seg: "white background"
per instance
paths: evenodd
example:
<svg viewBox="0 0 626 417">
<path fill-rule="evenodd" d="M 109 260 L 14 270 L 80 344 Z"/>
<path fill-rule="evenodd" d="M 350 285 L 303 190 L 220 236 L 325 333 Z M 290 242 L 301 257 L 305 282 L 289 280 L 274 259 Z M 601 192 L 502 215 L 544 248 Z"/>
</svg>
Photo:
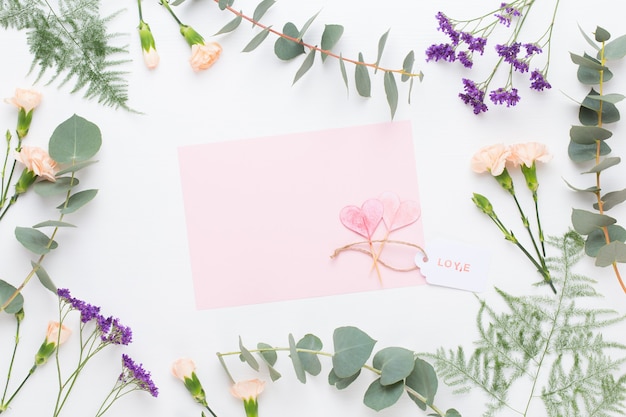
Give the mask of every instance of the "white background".
<svg viewBox="0 0 626 417">
<path fill-rule="evenodd" d="M 104 140 L 97 164 L 79 174 L 83 185 L 101 190 L 93 202 L 67 219 L 79 228 L 60 231 L 59 248 L 46 259 L 45 267 L 59 287 L 69 287 L 74 295 L 102 307 L 103 313 L 116 316 L 133 329 L 134 341 L 128 348 L 106 348 L 84 372 L 64 415 L 92 415 L 119 373 L 119 356 L 125 352 L 149 369 L 161 392 L 157 400 L 138 392 L 118 402 L 108 415 L 197 416 L 201 412 L 169 370 L 171 362 L 184 355 L 195 359 L 212 408 L 221 416 L 244 414 L 241 404 L 228 393 L 229 383 L 214 354 L 237 349 L 239 335 L 250 348 L 260 341 L 286 347 L 289 332 L 297 339 L 309 332 L 320 336 L 329 352 L 335 327 L 356 325 L 378 341 L 377 347 L 400 346 L 420 352 L 463 344 L 469 349 L 475 337 L 476 297 L 467 292 L 429 286 L 207 311 L 195 310 L 176 148 L 184 145 L 352 126 L 389 121 L 381 73 L 372 76 L 372 99 L 357 96 L 350 66 L 350 91 L 347 95 L 336 61 L 318 62 L 296 85 L 291 84 L 302 58 L 285 63 L 273 56 L 273 37 L 252 53 L 239 53 L 256 32 L 246 23 L 228 36 L 209 37 L 233 17 L 211 2 L 189 0 L 177 9 L 181 20 L 224 47 L 223 56 L 210 70 L 194 74 L 188 64 L 189 49 L 174 22 L 157 1 L 143 1 L 144 18 L 152 27 L 162 61 L 154 72 L 144 68 L 136 29 L 138 22 L 134 2 L 105 2 L 105 13 L 127 7 L 111 24 L 111 31 L 123 33 L 120 42 L 128 44 L 133 62 L 124 67 L 128 72 L 130 103 L 141 115 L 101 106 L 44 80 L 34 85 L 44 95 L 27 140 L 29 145 L 45 146 L 54 127 L 75 113 L 100 126 Z M 407 85 L 399 83 L 400 101 L 395 120 L 412 120 L 426 242 L 444 237 L 491 250 L 490 284 L 520 295 L 546 290 L 530 286 L 540 278 L 524 258 L 471 203 L 472 191 L 488 195 L 513 229 L 520 224 L 509 199 L 490 177 L 471 173 L 468 162 L 475 151 L 486 144 L 537 141 L 548 144 L 555 159 L 539 168 L 540 195 L 545 233 L 560 236 L 570 225 L 571 207 L 591 209 L 591 201 L 568 190 L 563 178 L 584 188 L 592 184 L 566 156 L 570 125 L 577 124 L 577 105 L 568 96 L 582 100 L 588 89 L 578 83 L 568 52 L 590 51 L 577 26 L 589 33 L 599 24 L 618 37 L 623 26 L 620 1 L 562 1 L 556 22 L 549 79 L 554 88 L 541 94 L 528 89 L 526 76 L 516 78 L 522 101 L 513 109 L 491 106 L 487 113 L 477 117 L 458 98 L 462 77 L 484 80 L 495 61 L 490 49 L 471 72 L 457 64 L 425 63 L 424 51 L 430 44 L 448 41 L 436 28 L 435 14 L 440 10 L 458 19 L 476 16 L 498 6 L 498 2 L 393 0 L 382 2 L 355 0 L 310 0 L 306 2 L 282 0 L 262 20 L 278 29 L 288 20 L 300 27 L 310 16 L 322 10 L 304 38 L 318 44 L 325 23 L 339 23 L 346 28 L 337 50 L 354 59 L 362 51 L 367 60 L 375 60 L 378 38 L 391 27 L 382 66 L 399 68 L 408 50 L 416 50 L 416 68 L 425 72 L 424 81 L 414 85 L 411 105 L 406 104 Z M 361 404 L 361 396 L 370 381 L 367 376 L 342 393 L 325 383 L 330 361 L 323 361 L 323 373 L 302 386 L 294 377 L 289 359 L 283 354 L 276 365 L 285 377 L 267 386 L 260 399 L 261 416 L 375 415 L 388 416 L 423 415 L 405 396 L 393 407 L 378 414 Z M 0 278 L 16 284 L 29 272 L 30 256 L 13 237 L 13 229 L 55 217 L 55 202 L 27 194 L 1 223 Z M 55 318 L 56 299 L 35 281 L 24 290 L 26 315 L 15 370 L 15 384 L 31 365 L 32 355 L 42 341 L 47 321 Z M 0 97 L 11 97 L 15 87 L 33 88 L 34 76 L 27 75 L 31 62 L 24 32 L 0 31 Z M 53 364 L 38 370 L 6 415 L 51 415 L 56 383 Z M 625 297 L 610 269 L 596 269 L 586 257 L 578 268 L 596 278 L 606 306 L 624 312 Z M 455 397 L 442 382 L 436 404 L 443 409 L 455 407 L 465 416 L 479 415 L 483 401 L 478 393 Z M 522 35 L 522 42 L 533 42 L 549 23 L 552 2 L 539 2 Z M 0 375 L 4 375 L 9 359 L 14 323 L 5 317 L 0 322 Z M 602 175 L 605 190 L 623 189 L 624 166 L 618 165 Z M 624 63 L 611 65 L 615 77 L 606 90 L 625 93 Z M 624 128 L 617 123 L 610 143 L 616 156 L 625 154 Z M 0 127 L 14 129 L 16 111 L 11 105 L 0 107 Z M 233 375 L 239 379 L 256 376 L 236 359 L 229 361 Z M 239 0 L 234 6 L 251 15 L 257 2 Z M 626 214 L 620 206 L 610 213 L 620 221 Z M 480 295 L 497 305 L 493 289 Z M 74 350 L 70 342 L 63 349 L 68 359 Z"/>
</svg>

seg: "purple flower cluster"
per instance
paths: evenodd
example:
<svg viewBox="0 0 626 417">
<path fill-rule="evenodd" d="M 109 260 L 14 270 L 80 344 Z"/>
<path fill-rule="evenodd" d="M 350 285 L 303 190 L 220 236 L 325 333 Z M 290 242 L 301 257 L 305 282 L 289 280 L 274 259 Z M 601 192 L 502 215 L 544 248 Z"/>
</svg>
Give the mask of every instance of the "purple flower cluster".
<svg viewBox="0 0 626 417">
<path fill-rule="evenodd" d="M 76 298 L 72 297 L 68 289 L 58 289 L 57 293 L 61 301 L 69 305 L 71 309 L 79 311 L 81 316 L 81 322 L 86 323 L 92 320 L 96 321 L 102 343 L 113 344 L 128 345 L 132 340 L 132 330 L 128 327 L 121 324 L 118 319 L 110 316 L 106 317 L 100 314 L 100 307 L 92 305 Z"/>
<path fill-rule="evenodd" d="M 460 93 L 459 96 L 465 104 L 471 105 L 473 108 L 474 114 L 478 114 L 482 112 L 486 112 L 488 109 L 484 101 L 484 96 L 485 94 L 483 90 L 477 87 L 475 83 L 471 80 L 467 79 L 463 79 L 464 89 L 465 93 Z"/>
<path fill-rule="evenodd" d="M 122 362 L 123 370 L 118 379 L 121 383 L 126 384 L 134 383 L 139 389 L 149 392 L 154 397 L 158 397 L 158 389 L 152 380 L 150 372 L 149 372 L 144 369 L 142 364 L 136 364 L 128 355 L 124 354 L 122 356 Z"/>
<path fill-rule="evenodd" d="M 503 88 L 499 88 L 490 92 L 490 97 L 491 101 L 495 104 L 502 104 L 506 103 L 507 107 L 515 106 L 519 102 L 520 98 L 518 94 L 518 90 L 515 88 L 511 88 L 509 91 Z"/>
<path fill-rule="evenodd" d="M 536 69 L 536 70 L 532 71 L 530 76 L 531 84 L 530 88 L 538 91 L 542 91 L 545 89 L 551 89 L 551 84 L 545 80 L 543 73 Z"/>
<path fill-rule="evenodd" d="M 427 61 L 441 61 L 453 62 L 458 59 L 465 68 L 470 68 L 474 65 L 472 59 L 474 51 L 482 55 L 487 42 L 486 38 L 476 37 L 470 33 L 456 30 L 453 23 L 442 12 L 438 12 L 436 18 L 439 23 L 438 30 L 447 35 L 450 39 L 450 43 L 434 44 L 428 47 L 426 51 Z M 466 44 L 467 50 L 456 52 L 457 48 L 462 44 Z"/>
<path fill-rule="evenodd" d="M 503 12 L 503 14 L 498 13 L 494 15 L 498 20 L 498 22 L 510 28 L 511 21 L 513 17 L 517 17 L 521 16 L 520 11 L 510 6 L 506 3 L 501 3 L 500 8 Z"/>
</svg>

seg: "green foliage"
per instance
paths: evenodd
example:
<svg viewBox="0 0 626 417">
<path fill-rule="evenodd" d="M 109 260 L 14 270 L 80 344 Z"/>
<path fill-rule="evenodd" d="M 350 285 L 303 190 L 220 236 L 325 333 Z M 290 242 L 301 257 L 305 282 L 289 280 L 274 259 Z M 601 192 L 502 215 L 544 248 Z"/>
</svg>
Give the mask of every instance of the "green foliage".
<svg viewBox="0 0 626 417">
<path fill-rule="evenodd" d="M 501 290 L 496 289 L 506 308 L 505 312 L 498 312 L 485 300 L 481 300 L 477 318 L 478 339 L 472 352 L 468 352 L 461 346 L 455 349 L 440 348 L 432 357 L 436 369 L 445 382 L 461 393 L 477 387 L 489 397 L 483 416 L 495 416 L 498 411 L 506 407 L 523 416 L 528 416 L 529 406 L 535 398 L 543 402 L 548 417 L 575 416 L 607 416 L 623 415 L 626 410 L 626 374 L 616 376 L 626 359 L 625 355 L 615 360 L 609 355 L 618 352 L 623 355 L 626 345 L 606 340 L 601 331 L 607 327 L 623 322 L 626 317 L 605 308 L 588 307 L 585 299 L 601 297 L 592 286 L 595 281 L 572 272 L 572 266 L 581 258 L 584 241 L 577 233 L 570 231 L 560 238 L 551 238 L 547 241 L 559 250 L 560 256 L 548 259 L 549 267 L 555 274 L 554 280 L 561 288 L 557 297 L 533 296 L 514 296 Z"/>
<path fill-rule="evenodd" d="M 78 210 L 94 199 L 97 193 L 97 189 L 75 190 L 80 182 L 75 176 L 77 172 L 95 162 L 91 160 L 99 151 L 102 141 L 100 130 L 95 124 L 77 115 L 73 115 L 57 126 L 51 136 L 48 146 L 49 155 L 62 167 L 67 167 L 57 172 L 55 182 L 41 181 L 32 186 L 36 193 L 45 198 L 54 197 L 60 194 L 64 195 L 63 201 L 55 207 L 59 213 L 58 219 L 50 219 L 39 222 L 31 227 L 15 227 L 15 236 L 17 240 L 24 248 L 38 256 L 37 262 L 31 261 L 32 270 L 24 280 L 19 289 L 7 284 L 0 289 L 0 310 L 10 313 L 18 307 L 13 303 L 19 303 L 22 297 L 19 293 L 32 276 L 36 276 L 44 287 L 52 292 L 56 292 L 56 286 L 42 265 L 45 256 L 58 247 L 58 243 L 54 239 L 60 228 L 76 227 L 72 224 L 63 220 L 65 216 Z M 52 232 L 47 234 L 39 229 L 52 227 Z M 12 293 L 4 296 L 1 291 Z"/>
<path fill-rule="evenodd" d="M 100 16 L 100 0 L 62 0 L 58 2 L 58 10 L 53 9 L 49 2 L 40 0 L 0 0 L 0 26 L 25 31 L 29 48 L 33 58 L 30 71 L 37 73 L 37 80 L 48 77 L 47 84 L 58 80 L 60 87 L 73 82 L 72 93 L 82 90 L 85 97 L 111 107 L 128 109 L 127 83 L 124 78 L 125 73 L 117 69 L 129 60 L 121 59 L 127 52 L 126 46 L 115 46 L 114 41 L 120 34 L 107 33 L 107 25 L 116 17 L 117 13 L 106 17 Z"/>
<path fill-rule="evenodd" d="M 274 4 L 276 0 L 263 0 L 257 4 L 251 17 L 233 8 L 234 0 L 218 0 L 217 4 L 219 9 L 233 13 L 235 17 L 218 30 L 214 35 L 223 35 L 232 32 L 241 26 L 242 21 L 246 20 L 252 23 L 252 27 L 260 29 L 245 46 L 241 52 L 250 52 L 258 48 L 268 37 L 270 33 L 277 36 L 273 46 L 274 53 L 280 60 L 289 61 L 305 56 L 294 77 L 292 84 L 296 83 L 301 78 L 314 66 L 317 53 L 321 54 L 321 62 L 324 63 L 329 56 L 338 60 L 340 73 L 346 87 L 349 90 L 346 62 L 355 66 L 355 87 L 359 95 L 363 97 L 371 97 L 371 82 L 369 69 L 373 69 L 374 75 L 379 71 L 384 72 L 383 85 L 392 120 L 397 110 L 399 95 L 395 75 L 400 75 L 401 82 L 409 82 L 408 100 L 409 104 L 414 78 L 418 77 L 421 82 L 423 73 L 413 73 L 415 58 L 414 50 L 409 52 L 403 62 L 401 69 L 388 69 L 381 66 L 382 57 L 389 37 L 389 29 L 378 40 L 376 61 L 367 63 L 363 58 L 363 53 L 359 53 L 358 59 L 345 58 L 341 52 L 337 53 L 332 51 L 337 46 L 344 32 L 344 26 L 337 24 L 325 24 L 321 39 L 317 42 L 308 42 L 304 40 L 305 34 L 316 19 L 320 12 L 313 15 L 303 24 L 301 29 L 293 22 L 287 22 L 283 25 L 282 31 L 274 30 L 272 25 L 264 25 L 260 21 Z M 181 5 L 185 0 L 176 0 L 169 3 L 173 5 Z"/>
<path fill-rule="evenodd" d="M 596 265 L 602 267 L 626 262 L 626 233 L 622 232 L 623 228 L 616 224 L 617 220 L 604 214 L 608 210 L 626 201 L 626 190 L 605 192 L 600 185 L 601 174 L 607 169 L 620 163 L 620 158 L 610 156 L 611 149 L 605 142 L 614 135 L 605 125 L 620 121 L 620 113 L 615 105 L 624 99 L 624 95 L 615 93 L 605 93 L 605 84 L 614 77 L 607 65 L 607 61 L 620 59 L 626 56 L 626 35 L 612 40 L 609 31 L 597 26 L 593 40 L 581 30 L 585 39 L 596 52 L 595 58 L 587 53 L 581 55 L 570 53 L 572 61 L 578 66 L 577 75 L 581 83 L 592 86 L 589 92 L 579 107 L 579 126 L 571 126 L 568 153 L 571 160 L 576 163 L 594 163 L 592 167 L 581 173 L 594 175 L 593 186 L 588 188 L 580 188 L 572 187 L 575 191 L 593 194 L 595 199 L 593 207 L 598 213 L 577 209 L 572 210 L 572 223 L 575 230 L 579 233 L 587 236 L 586 251 L 588 255 L 596 258 Z M 616 268 L 616 275 L 625 292 L 626 288 Z"/>
<path fill-rule="evenodd" d="M 266 343 L 258 343 L 256 351 L 247 349 L 239 339 L 239 352 L 217 353 L 218 357 L 227 374 L 231 375 L 224 360 L 226 355 L 237 355 L 254 370 L 260 371 L 259 364 L 252 353 L 257 353 L 266 365 L 273 382 L 282 376 L 274 367 L 277 361 L 277 351 L 288 351 L 297 379 L 303 383 L 307 382 L 307 374 L 314 376 L 321 372 L 322 366 L 319 357 L 331 357 L 332 367 L 328 375 L 328 382 L 339 390 L 345 389 L 361 375 L 363 370 L 370 370 L 375 376 L 364 394 L 363 403 L 368 407 L 378 411 L 394 405 L 404 393 L 424 411 L 428 408 L 434 413 L 429 415 L 444 417 L 458 417 L 462 416 L 454 409 L 444 411 L 435 406 L 434 401 L 438 386 L 437 376 L 433 367 L 427 362 L 419 358 L 414 351 L 399 347 L 386 347 L 373 354 L 376 341 L 360 329 L 352 326 L 336 328 L 333 334 L 333 353 L 322 352 L 323 343 L 316 335 L 308 334 L 297 341 L 292 334 L 288 334 L 288 347 L 275 347 Z M 372 356 L 371 364 L 367 364 Z"/>
</svg>

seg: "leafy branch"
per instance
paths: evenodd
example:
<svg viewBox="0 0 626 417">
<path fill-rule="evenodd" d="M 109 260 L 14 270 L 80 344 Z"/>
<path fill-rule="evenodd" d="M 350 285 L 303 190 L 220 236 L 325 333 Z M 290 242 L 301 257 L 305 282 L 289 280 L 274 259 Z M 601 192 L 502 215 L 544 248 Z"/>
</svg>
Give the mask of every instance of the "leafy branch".
<svg viewBox="0 0 626 417">
<path fill-rule="evenodd" d="M 16 239 L 28 250 L 38 256 L 37 261 L 31 261 L 32 268 L 19 286 L 15 287 L 4 280 L 0 280 L 0 310 L 10 314 L 15 314 L 21 310 L 24 302 L 21 292 L 33 277 L 37 276 L 44 287 L 56 294 L 57 289 L 42 265 L 43 260 L 50 252 L 58 247 L 58 243 L 54 239 L 60 228 L 76 226 L 64 221 L 65 216 L 76 211 L 92 200 L 97 195 L 97 190 L 91 189 L 74 192 L 74 188 L 79 185 L 79 181 L 76 177 L 76 172 L 94 163 L 91 159 L 99 150 L 101 143 L 101 134 L 99 129 L 96 125 L 77 115 L 73 115 L 57 127 L 53 133 L 49 143 L 50 155 L 57 163 L 67 165 L 65 169 L 59 171 L 55 182 L 40 181 L 34 185 L 35 192 L 42 196 L 51 196 L 65 193 L 64 201 L 56 207 L 59 211 L 59 220 L 48 220 L 37 224 L 31 227 L 16 227 L 15 232 Z M 40 228 L 52 227 L 52 233 L 48 235 L 40 231 Z"/>
<path fill-rule="evenodd" d="M 601 330 L 612 325 L 621 324 L 626 317 L 612 310 L 576 305 L 581 299 L 600 297 L 592 285 L 595 281 L 572 272 L 572 267 L 582 256 L 584 241 L 576 232 L 570 231 L 560 238 L 550 238 L 547 242 L 560 250 L 561 256 L 547 259 L 552 271 L 561 273 L 554 281 L 563 285 L 558 297 L 532 296 L 514 296 L 499 289 L 497 291 L 508 311 L 499 313 L 484 300 L 480 300 L 477 322 L 478 337 L 474 351 L 468 354 L 462 345 L 455 349 L 440 348 L 435 354 L 424 355 L 434 359 L 434 366 L 447 384 L 454 387 L 457 392 L 465 392 L 477 387 L 490 397 L 483 416 L 495 416 L 500 409 L 507 408 L 524 417 L 529 416 L 533 399 L 542 399 L 548 417 L 580 415 L 602 417 L 623 415 L 626 410 L 626 374 L 615 376 L 626 363 L 626 357 L 612 359 L 608 352 L 624 352 L 626 345 L 604 339 Z M 523 398 L 523 387 L 527 387 L 525 400 L 514 405 L 513 401 Z"/>
<path fill-rule="evenodd" d="M 345 389 L 357 379 L 363 369 L 372 372 L 376 377 L 365 392 L 363 401 L 366 406 L 377 411 L 394 405 L 405 391 L 409 397 L 422 410 L 430 409 L 435 413 L 430 415 L 445 417 L 461 417 L 460 413 L 453 408 L 445 411 L 433 404 L 438 385 L 436 373 L 429 363 L 419 358 L 413 351 L 399 347 L 390 347 L 384 348 L 374 354 L 371 365 L 367 364 L 377 342 L 360 329 L 350 326 L 336 328 L 333 335 L 334 352 L 322 352 L 323 344 L 317 336 L 308 334 L 296 342 L 290 333 L 288 347 L 274 347 L 265 343 L 257 343 L 257 349 L 247 349 L 239 338 L 239 351 L 216 354 L 230 379 L 234 382 L 223 357 L 236 355 L 256 371 L 260 371 L 260 364 L 253 353 L 257 354 L 265 365 L 273 382 L 282 376 L 274 367 L 278 358 L 277 352 L 288 352 L 297 378 L 300 382 L 305 383 L 307 373 L 313 376 L 319 375 L 322 368 L 319 356 L 329 357 L 332 361 L 332 368 L 328 376 L 328 382 L 340 390 Z"/>
<path fill-rule="evenodd" d="M 604 213 L 610 209 L 626 200 L 626 189 L 604 193 L 601 186 L 601 175 L 603 171 L 620 163 L 620 158 L 608 156 L 612 150 L 606 142 L 613 134 L 604 125 L 620 121 L 620 114 L 615 104 L 624 99 L 623 94 L 608 94 L 604 92 L 606 83 L 613 78 L 613 74 L 607 66 L 607 61 L 620 59 L 626 56 L 626 34 L 609 42 L 611 34 L 601 27 L 597 27 L 595 33 L 595 41 L 591 39 L 580 29 L 585 39 L 596 51 L 596 56 L 571 54 L 571 59 L 578 67 L 577 78 L 583 84 L 592 86 L 579 108 L 579 120 L 581 125 L 571 127 L 568 153 L 571 160 L 576 163 L 593 161 L 595 165 L 582 173 L 595 175 L 595 185 L 584 190 L 569 186 L 577 192 L 591 193 L 596 201 L 592 206 L 598 213 L 574 208 L 571 218 L 574 229 L 587 237 L 585 244 L 585 252 L 590 256 L 596 258 L 595 265 L 603 267 L 611 265 L 622 289 L 626 294 L 626 288 L 617 265 L 626 261 L 626 229 L 616 224 L 616 219 Z M 594 86 L 599 86 L 597 91 Z"/>
<path fill-rule="evenodd" d="M 220 9 L 228 11 L 236 16 L 218 31 L 216 35 L 228 33 L 237 29 L 244 20 L 261 29 L 244 48 L 242 52 L 251 52 L 264 42 L 270 33 L 278 37 L 274 46 L 274 52 L 279 59 L 288 61 L 304 54 L 307 55 L 294 76 L 294 84 L 313 66 L 316 54 L 320 54 L 323 63 L 329 56 L 338 60 L 342 78 L 347 90 L 349 87 L 346 63 L 354 64 L 355 68 L 354 76 L 356 89 L 359 95 L 363 97 L 371 97 L 371 81 L 369 69 L 373 69 L 375 73 L 379 71 L 384 72 L 383 79 L 385 92 L 392 118 L 394 117 L 398 103 L 398 88 L 396 82 L 395 75 L 399 75 L 402 82 L 409 81 L 409 104 L 414 78 L 423 79 L 423 72 L 413 73 L 413 66 L 415 59 L 414 51 L 410 51 L 405 58 L 400 69 L 383 68 L 380 64 L 389 33 L 389 29 L 379 38 L 376 62 L 366 62 L 361 52 L 357 59 L 346 58 L 340 53 L 331 52 L 343 34 L 344 30 L 343 25 L 333 24 L 326 24 L 323 32 L 319 46 L 303 40 L 305 34 L 320 12 L 317 13 L 307 20 L 300 30 L 293 22 L 287 22 L 281 31 L 275 29 L 270 25 L 260 24 L 260 20 L 276 0 L 263 0 L 256 7 L 251 17 L 232 7 L 234 0 L 214 0 Z M 184 0 L 172 2 L 172 5 L 181 4 Z"/>
<path fill-rule="evenodd" d="M 73 82 L 72 94 L 84 89 L 84 98 L 95 99 L 103 105 L 131 110 L 128 106 L 127 81 L 123 78 L 126 73 L 116 69 L 129 60 L 113 58 L 127 53 L 127 47 L 113 45 L 113 40 L 121 35 L 107 32 L 107 25 L 116 17 L 118 13 L 103 17 L 100 16 L 100 0 L 59 0 L 57 12 L 47 0 L 0 0 L 0 27 L 27 31 L 27 41 L 33 60 L 29 73 L 36 72 L 36 81 L 40 81 L 45 75 L 50 74 L 47 84 L 60 80 L 60 86 Z"/>
</svg>

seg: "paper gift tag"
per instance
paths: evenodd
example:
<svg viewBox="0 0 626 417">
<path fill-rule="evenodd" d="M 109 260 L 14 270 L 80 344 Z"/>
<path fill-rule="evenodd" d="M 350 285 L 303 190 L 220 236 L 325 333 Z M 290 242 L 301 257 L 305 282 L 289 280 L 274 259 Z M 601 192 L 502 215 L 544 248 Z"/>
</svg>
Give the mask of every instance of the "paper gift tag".
<svg viewBox="0 0 626 417">
<path fill-rule="evenodd" d="M 418 254 L 415 258 L 416 265 L 420 268 L 420 272 L 424 275 L 427 283 L 475 292 L 480 292 L 486 289 L 488 277 L 489 252 L 484 249 L 458 242 L 443 240 L 438 240 L 428 244 L 425 249 L 429 260 L 425 261 L 422 254 Z"/>
</svg>

